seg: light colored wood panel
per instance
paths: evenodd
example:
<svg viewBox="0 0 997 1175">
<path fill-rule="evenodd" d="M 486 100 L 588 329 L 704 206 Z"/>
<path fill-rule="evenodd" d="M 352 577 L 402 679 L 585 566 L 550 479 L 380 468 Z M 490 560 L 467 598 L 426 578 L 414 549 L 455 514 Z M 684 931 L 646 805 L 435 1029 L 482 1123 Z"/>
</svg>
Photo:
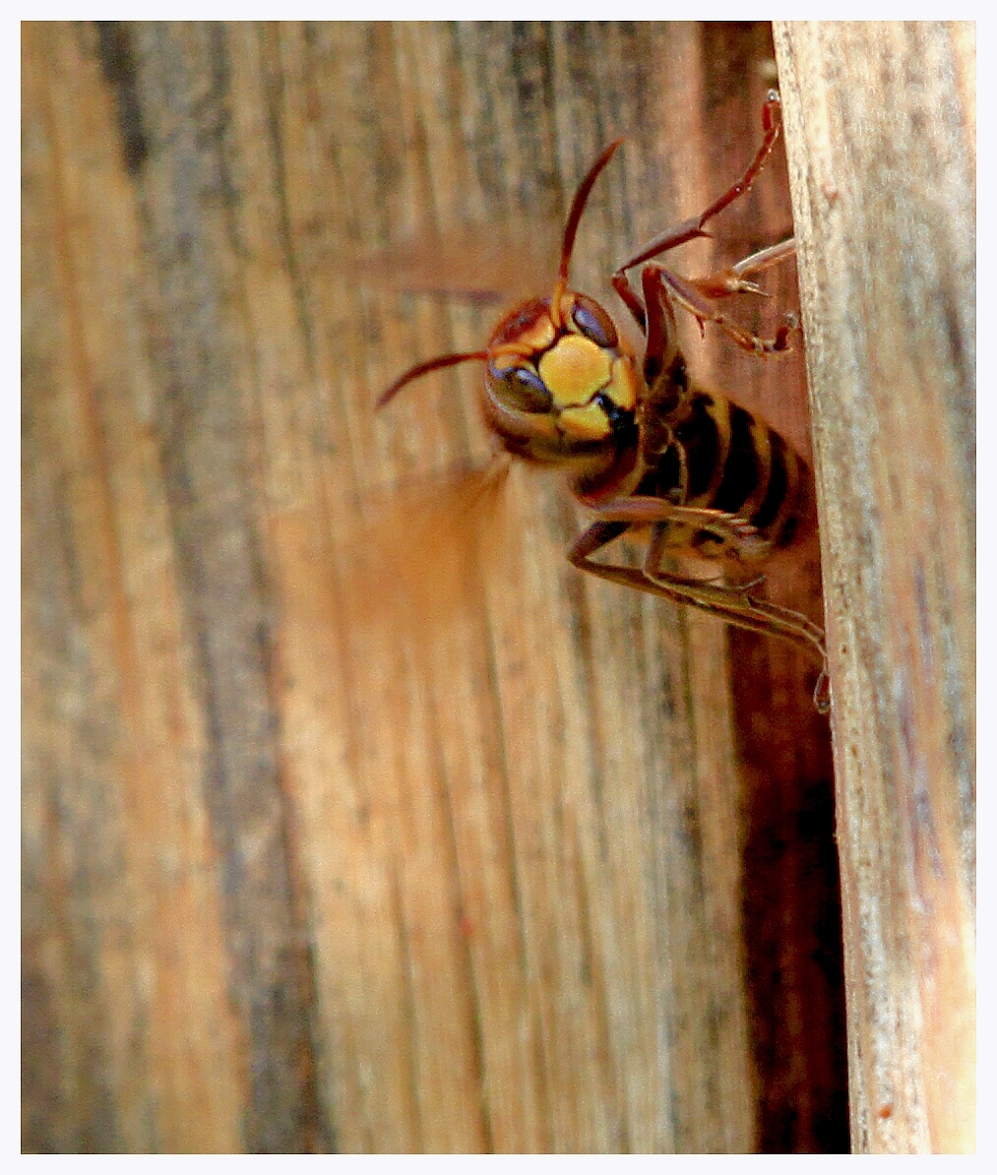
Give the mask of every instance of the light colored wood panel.
<svg viewBox="0 0 997 1175">
<path fill-rule="evenodd" d="M 966 1151 L 975 1147 L 975 407 L 975 38 L 972 26 L 936 24 L 780 25 L 777 40 L 787 123 L 819 484 L 834 702 L 833 715 L 844 904 L 853 1146 L 860 1151 Z"/>
</svg>

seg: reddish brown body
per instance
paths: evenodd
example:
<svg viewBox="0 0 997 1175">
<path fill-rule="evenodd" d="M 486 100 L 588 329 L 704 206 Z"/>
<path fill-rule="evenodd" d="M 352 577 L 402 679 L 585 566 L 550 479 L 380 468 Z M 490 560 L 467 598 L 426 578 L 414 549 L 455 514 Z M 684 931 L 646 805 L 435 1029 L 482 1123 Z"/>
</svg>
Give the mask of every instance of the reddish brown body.
<svg viewBox="0 0 997 1175">
<path fill-rule="evenodd" d="M 813 487 L 809 469 L 782 437 L 761 419 L 692 381 L 678 345 L 673 306 L 680 305 L 701 322 L 714 321 L 744 349 L 762 354 L 786 349 L 790 329 L 783 326 L 772 340 L 758 339 L 728 320 L 715 306 L 721 298 L 758 289 L 748 277 L 793 255 L 792 239 L 756 254 L 724 272 L 691 283 L 653 259 L 705 233 L 704 225 L 750 188 L 772 150 L 780 129 L 778 96 L 771 93 L 763 112 L 764 140 L 746 173 L 704 212 L 656 238 L 613 273 L 612 284 L 644 334 L 644 354 L 639 361 L 602 306 L 568 286 L 568 268 L 578 224 L 594 182 L 623 140 L 610 144 L 588 172 L 575 195 L 564 232 L 559 274 L 552 296 L 521 302 L 498 323 L 485 350 L 437 357 L 407 370 L 378 400 L 382 407 L 407 383 L 428 372 L 475 359 L 487 364 L 481 402 L 485 419 L 501 447 L 520 459 L 564 468 L 577 498 L 596 516 L 567 556 L 576 566 L 605 579 L 701 608 L 735 625 L 779 636 L 807 649 L 824 669 L 823 632 L 803 615 L 771 603 L 757 593 L 767 559 L 796 540 L 813 518 Z M 642 567 L 595 560 L 593 555 L 627 532 L 651 531 Z M 713 561 L 723 571 L 725 581 L 681 575 L 662 566 L 667 557 L 686 554 Z M 640 265 L 640 294 L 631 285 L 627 273 Z"/>
</svg>

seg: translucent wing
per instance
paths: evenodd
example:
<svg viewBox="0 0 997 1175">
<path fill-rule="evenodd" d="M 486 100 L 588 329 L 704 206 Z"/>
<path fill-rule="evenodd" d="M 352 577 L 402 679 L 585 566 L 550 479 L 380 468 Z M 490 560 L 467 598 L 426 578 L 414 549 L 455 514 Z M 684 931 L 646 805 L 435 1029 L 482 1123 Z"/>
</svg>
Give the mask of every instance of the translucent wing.
<svg viewBox="0 0 997 1175">
<path fill-rule="evenodd" d="M 345 589 L 354 621 L 373 626 L 391 626 L 395 636 L 411 638 L 419 646 L 452 621 L 466 607 L 480 607 L 484 578 L 508 549 L 509 531 L 502 493 L 510 463 L 502 456 L 481 470 L 454 472 L 440 477 L 419 479 L 365 503 L 356 531 L 349 539 L 350 555 Z"/>
<path fill-rule="evenodd" d="M 389 248 L 354 259 L 348 266 L 352 274 L 363 283 L 378 289 L 452 297 L 483 305 L 512 303 L 535 295 L 553 284 L 561 229 L 555 221 L 521 218 L 518 222 L 475 227 L 455 226 L 444 231 L 427 231 L 415 234 Z"/>
</svg>

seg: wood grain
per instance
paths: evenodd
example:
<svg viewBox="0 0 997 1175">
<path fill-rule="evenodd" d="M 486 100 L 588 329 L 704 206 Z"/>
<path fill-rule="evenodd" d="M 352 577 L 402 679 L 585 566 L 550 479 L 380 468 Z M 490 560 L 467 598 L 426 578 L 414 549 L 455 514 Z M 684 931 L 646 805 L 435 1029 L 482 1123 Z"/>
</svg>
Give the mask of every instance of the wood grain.
<svg viewBox="0 0 997 1175">
<path fill-rule="evenodd" d="M 819 486 L 832 680 L 839 847 L 841 851 L 849 1034 L 849 1080 L 853 1143 L 858 1151 L 973 1151 L 975 1140 L 975 28 L 969 24 L 779 25 L 777 39 L 791 166 Z"/>
<path fill-rule="evenodd" d="M 364 259 L 459 231 L 493 243 L 562 218 L 576 182 L 608 139 L 626 132 L 627 146 L 599 183 L 579 235 L 573 279 L 597 295 L 615 264 L 640 241 L 707 204 L 752 157 L 773 65 L 767 26 L 340 24 L 23 26 L 24 521 L 23 1148 L 34 1151 L 725 1151 L 845 1149 L 844 1031 L 828 729 L 809 702 L 814 675 L 793 650 L 577 574 L 563 556 L 581 521 L 556 483 L 515 470 L 490 515 L 452 516 L 454 471 L 481 466 L 489 452 L 468 369 L 425 382 L 375 417 L 375 394 L 415 359 L 482 343 L 496 312 L 471 299 L 398 289 Z M 756 361 L 685 324 L 690 364 L 808 448 L 801 357 Z M 786 181 L 777 160 L 749 199 L 680 261 L 690 274 L 778 240 L 790 227 Z M 769 585 L 819 615 L 815 561 Z M 795 304 L 791 271 L 772 284 L 772 306 L 738 307 L 746 322 L 771 323 Z M 406 547 L 433 573 L 411 579 Z"/>
</svg>

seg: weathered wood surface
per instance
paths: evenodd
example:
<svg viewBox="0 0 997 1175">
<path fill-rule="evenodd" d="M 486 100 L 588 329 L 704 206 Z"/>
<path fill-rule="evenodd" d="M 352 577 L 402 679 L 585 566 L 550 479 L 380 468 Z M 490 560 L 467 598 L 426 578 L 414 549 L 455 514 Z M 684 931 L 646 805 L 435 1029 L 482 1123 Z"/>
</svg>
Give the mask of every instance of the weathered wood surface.
<svg viewBox="0 0 997 1175">
<path fill-rule="evenodd" d="M 813 674 L 790 649 L 576 574 L 562 556 L 580 522 L 554 483 L 513 474 L 504 492 L 502 555 L 449 544 L 440 513 L 412 514 L 411 541 L 439 543 L 431 592 L 450 623 L 427 617 L 384 576 L 385 509 L 488 455 L 468 369 L 425 383 L 375 418 L 374 395 L 413 359 L 480 344 L 496 311 L 459 299 L 399 292 L 355 261 L 427 230 L 468 226 L 482 241 L 525 221 L 560 219 L 579 178 L 606 140 L 625 132 L 629 143 L 597 187 L 579 237 L 575 281 L 591 292 L 635 243 L 703 206 L 753 153 L 773 51 L 766 26 L 27 25 L 23 45 L 24 490 L 23 1145 L 27 1150 L 682 1151 L 842 1149 L 846 1144 L 843 1004 L 827 724 L 809 704 Z M 806 442 L 800 356 L 764 364 L 688 329 L 689 363 Z M 789 230 L 788 195 L 779 162 L 719 229 L 718 255 L 732 261 Z M 782 275 L 768 319 L 794 304 L 792 273 Z M 681 265 L 702 272 L 711 254 L 700 244 Z"/>
<path fill-rule="evenodd" d="M 858 1151 L 966 1151 L 975 1149 L 975 32 L 973 25 L 789 25 L 776 28 L 800 256 L 802 303 L 814 421 L 834 701 L 833 725 L 844 914 L 852 1139 Z"/>
</svg>

